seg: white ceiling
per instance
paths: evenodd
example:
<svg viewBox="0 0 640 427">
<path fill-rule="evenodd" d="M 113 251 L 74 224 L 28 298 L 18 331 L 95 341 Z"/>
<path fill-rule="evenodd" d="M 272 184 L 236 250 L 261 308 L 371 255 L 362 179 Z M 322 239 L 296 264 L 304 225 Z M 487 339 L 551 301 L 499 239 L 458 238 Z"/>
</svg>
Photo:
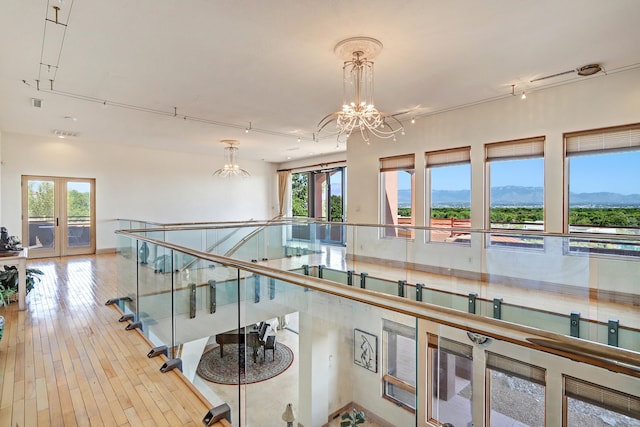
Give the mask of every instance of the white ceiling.
<svg viewBox="0 0 640 427">
<path fill-rule="evenodd" d="M 367 36 L 379 39 L 385 47 L 375 61 L 376 105 L 389 114 L 410 110 L 405 119 L 509 95 L 513 83 L 518 93 L 583 78 L 574 73 L 533 83 L 529 81 L 592 63 L 602 64 L 608 72 L 640 66 L 640 1 L 636 0 L 457 0 L 361 0 L 268 0 L 113 0 L 107 1 L 5 0 L 0 15 L 0 130 L 52 137 L 54 129 L 78 133 L 76 139 L 93 144 L 104 142 L 222 155 L 221 139 L 239 139 L 241 157 L 276 162 L 335 152 L 336 138 L 311 142 L 318 120 L 341 107 L 341 61 L 332 53 L 336 43 L 351 36 Z M 39 67 L 41 61 L 58 65 L 51 93 L 46 67 Z M 53 5 L 60 5 L 59 21 L 69 25 L 45 24 L 45 16 L 55 20 Z M 153 110 L 163 114 L 118 107 L 117 103 Z M 44 100 L 41 110 L 31 107 L 31 97 Z M 254 132 L 244 133 L 250 122 Z"/>
</svg>

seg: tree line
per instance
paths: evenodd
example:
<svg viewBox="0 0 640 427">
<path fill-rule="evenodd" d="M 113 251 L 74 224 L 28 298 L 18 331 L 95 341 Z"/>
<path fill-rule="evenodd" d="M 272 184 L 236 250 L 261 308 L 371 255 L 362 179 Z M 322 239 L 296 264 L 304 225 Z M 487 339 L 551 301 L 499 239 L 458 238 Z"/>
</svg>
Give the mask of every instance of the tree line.
<svg viewBox="0 0 640 427">
<path fill-rule="evenodd" d="M 29 218 L 53 218 L 54 214 L 54 187 L 52 182 L 44 181 L 31 183 L 30 182 L 28 190 L 28 200 Z M 80 192 L 74 189 L 67 191 L 67 216 L 70 218 L 90 217 L 90 192 Z"/>
<path fill-rule="evenodd" d="M 569 208 L 569 225 L 577 225 L 607 227 L 640 227 L 640 208 L 629 207 L 589 208 Z M 544 212 L 542 207 L 496 207 L 490 209 L 490 218 L 493 223 L 523 223 L 540 222 L 544 220 Z M 431 218 L 438 219 L 470 219 L 470 208 L 458 207 L 439 207 L 431 209 Z M 411 208 L 403 207 L 398 209 L 398 216 L 411 217 Z"/>
</svg>

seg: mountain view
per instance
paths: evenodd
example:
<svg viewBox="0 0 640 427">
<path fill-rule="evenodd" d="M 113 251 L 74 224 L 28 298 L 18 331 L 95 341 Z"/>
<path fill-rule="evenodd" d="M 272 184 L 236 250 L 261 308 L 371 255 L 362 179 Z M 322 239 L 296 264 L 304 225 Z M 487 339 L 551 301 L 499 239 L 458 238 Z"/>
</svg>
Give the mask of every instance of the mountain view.
<svg viewBox="0 0 640 427">
<path fill-rule="evenodd" d="M 511 206 L 534 207 L 543 205 L 543 187 L 502 186 L 492 188 L 491 198 L 493 206 Z M 570 193 L 571 207 L 640 207 L 640 194 L 633 194 L 627 195 L 608 192 L 598 192 L 594 193 Z M 469 207 L 469 190 L 433 190 L 432 207 Z M 398 194 L 400 207 L 410 207 L 411 201 L 411 190 L 399 190 Z"/>
</svg>

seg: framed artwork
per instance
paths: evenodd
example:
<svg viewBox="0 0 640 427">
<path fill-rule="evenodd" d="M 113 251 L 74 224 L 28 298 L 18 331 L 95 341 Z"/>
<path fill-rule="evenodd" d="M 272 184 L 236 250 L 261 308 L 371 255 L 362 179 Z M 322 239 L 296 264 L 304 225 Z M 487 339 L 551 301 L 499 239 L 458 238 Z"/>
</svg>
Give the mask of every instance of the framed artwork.
<svg viewBox="0 0 640 427">
<path fill-rule="evenodd" d="M 377 336 L 358 329 L 354 329 L 354 363 L 366 369 L 377 373 L 378 355 Z"/>
</svg>

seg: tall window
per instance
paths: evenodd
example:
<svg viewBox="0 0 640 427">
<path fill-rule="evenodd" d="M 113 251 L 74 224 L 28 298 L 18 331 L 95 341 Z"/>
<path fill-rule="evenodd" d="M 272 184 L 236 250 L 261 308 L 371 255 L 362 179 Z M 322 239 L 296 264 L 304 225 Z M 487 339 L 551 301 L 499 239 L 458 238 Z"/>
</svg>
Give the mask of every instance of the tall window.
<svg viewBox="0 0 640 427">
<path fill-rule="evenodd" d="M 389 157 L 380 159 L 381 191 L 381 213 L 382 223 L 396 227 L 386 227 L 384 236 L 388 237 L 399 237 L 412 238 L 413 234 L 412 230 L 403 228 L 402 225 L 414 225 L 414 197 L 415 167 L 414 154 L 408 155 Z"/>
<path fill-rule="evenodd" d="M 385 361 L 383 377 L 383 396 L 397 404 L 415 412 L 416 404 L 416 345 L 415 328 L 384 319 L 383 326 L 384 361 Z"/>
<path fill-rule="evenodd" d="M 485 148 L 489 194 L 489 229 L 514 229 L 544 231 L 544 136 L 527 139 L 488 144 Z M 508 235 L 492 234 L 490 245 L 529 247 L 534 248 L 542 245 L 542 238 L 531 238 Z"/>
<path fill-rule="evenodd" d="M 427 189 L 429 193 L 430 206 L 428 223 L 431 227 L 442 228 L 443 230 L 432 230 L 430 234 L 432 242 L 447 242 L 470 243 L 470 233 L 460 232 L 459 228 L 470 228 L 471 182 L 470 147 L 456 149 L 430 152 L 425 154 L 426 165 Z"/>
<path fill-rule="evenodd" d="M 490 410 L 490 426 L 511 426 L 515 425 L 538 426 L 545 427 L 545 396 L 546 370 L 539 367 L 491 352 L 487 352 L 487 368 L 488 394 Z"/>
<path fill-rule="evenodd" d="M 566 226 L 569 233 L 596 233 L 626 235 L 640 235 L 640 146 L 640 124 L 635 125 L 575 133 L 565 135 L 566 170 L 568 186 L 566 193 L 568 197 L 568 222 Z M 637 245 L 624 241 L 572 239 L 570 248 L 574 251 L 640 256 L 640 249 Z"/>
</svg>

